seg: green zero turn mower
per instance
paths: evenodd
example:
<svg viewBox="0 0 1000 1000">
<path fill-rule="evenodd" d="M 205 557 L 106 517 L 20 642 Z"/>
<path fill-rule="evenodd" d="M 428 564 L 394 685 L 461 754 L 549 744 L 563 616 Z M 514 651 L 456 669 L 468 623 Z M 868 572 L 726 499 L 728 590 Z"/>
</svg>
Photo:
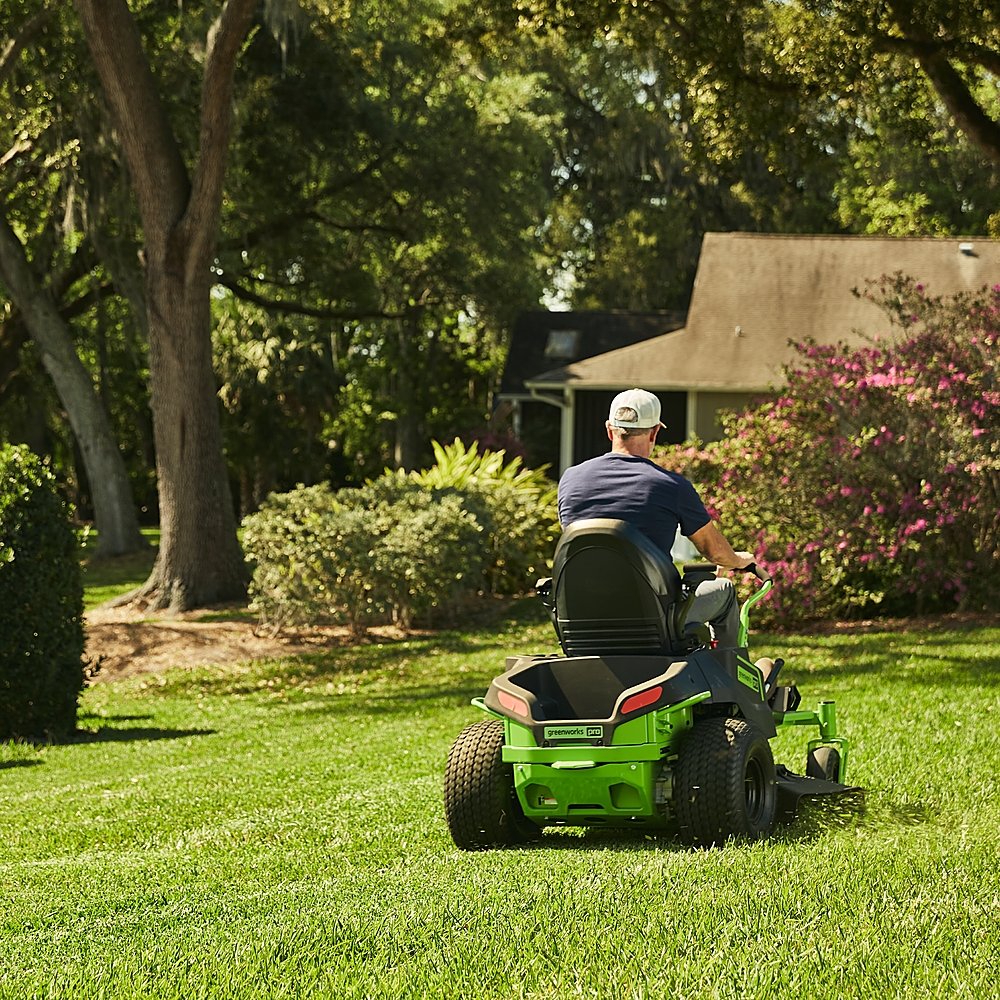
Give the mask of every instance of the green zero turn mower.
<svg viewBox="0 0 1000 1000">
<path fill-rule="evenodd" d="M 711 846 L 733 838 L 756 839 L 768 835 L 776 822 L 793 818 L 801 797 L 849 794 L 859 799 L 861 790 L 845 784 L 849 742 L 838 731 L 834 701 L 821 701 L 815 711 L 801 710 L 798 689 L 773 683 L 777 668 L 765 679 L 748 655 L 749 610 L 773 585 L 768 575 L 752 567 L 762 585 L 742 606 L 739 649 L 713 648 L 707 625 L 685 622 L 696 583 L 716 570 L 708 564 L 685 565 L 683 577 L 655 544 L 623 521 L 593 518 L 567 526 L 556 549 L 552 577 L 536 586 L 553 621 L 563 654 L 508 656 L 505 670 L 473 704 L 489 717 L 465 727 L 450 749 L 445 778 L 445 812 L 453 840 L 463 850 L 510 847 L 537 841 L 545 827 L 566 826 L 674 832 L 686 843 Z M 786 726 L 815 726 L 819 733 L 808 745 L 805 776 L 775 765 L 769 741 Z"/>
</svg>

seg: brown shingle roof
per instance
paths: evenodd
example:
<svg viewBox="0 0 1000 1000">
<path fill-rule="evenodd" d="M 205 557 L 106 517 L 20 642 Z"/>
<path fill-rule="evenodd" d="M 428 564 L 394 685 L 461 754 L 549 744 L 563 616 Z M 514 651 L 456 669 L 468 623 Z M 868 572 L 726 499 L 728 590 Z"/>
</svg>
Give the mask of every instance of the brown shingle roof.
<svg viewBox="0 0 1000 1000">
<path fill-rule="evenodd" d="M 546 355 L 548 336 L 552 331 L 578 331 L 579 337 L 569 361 L 574 362 L 613 351 L 659 335 L 683 325 L 684 313 L 670 312 L 579 311 L 559 312 L 532 310 L 520 313 L 514 326 L 500 389 L 500 395 L 525 393 L 525 379 L 567 362 Z"/>
<path fill-rule="evenodd" d="M 970 291 L 1000 282 L 1000 241 L 977 238 L 887 238 L 856 236 L 792 236 L 710 232 L 704 238 L 687 324 L 685 328 L 529 379 L 529 385 L 604 388 L 639 385 L 654 389 L 695 389 L 729 391 L 761 391 L 779 380 L 782 366 L 795 358 L 789 342 L 811 338 L 820 343 L 859 343 L 864 337 L 890 333 L 889 317 L 873 304 L 852 292 L 885 275 L 902 272 L 924 283 L 930 296 Z M 971 253 L 960 249 L 971 243 Z"/>
</svg>

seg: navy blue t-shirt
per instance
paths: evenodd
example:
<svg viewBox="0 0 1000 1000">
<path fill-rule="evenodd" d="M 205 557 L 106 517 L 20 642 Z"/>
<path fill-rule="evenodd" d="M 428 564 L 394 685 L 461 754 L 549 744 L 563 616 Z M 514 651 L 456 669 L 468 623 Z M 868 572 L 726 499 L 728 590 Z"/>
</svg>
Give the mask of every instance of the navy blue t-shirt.
<svg viewBox="0 0 1000 1000">
<path fill-rule="evenodd" d="M 562 525 L 589 518 L 615 518 L 625 521 L 640 530 L 668 555 L 674 543 L 678 526 L 686 537 L 708 524 L 710 518 L 694 486 L 681 475 L 665 470 L 644 458 L 609 452 L 566 469 L 560 480 L 558 490 L 558 514 Z"/>
</svg>

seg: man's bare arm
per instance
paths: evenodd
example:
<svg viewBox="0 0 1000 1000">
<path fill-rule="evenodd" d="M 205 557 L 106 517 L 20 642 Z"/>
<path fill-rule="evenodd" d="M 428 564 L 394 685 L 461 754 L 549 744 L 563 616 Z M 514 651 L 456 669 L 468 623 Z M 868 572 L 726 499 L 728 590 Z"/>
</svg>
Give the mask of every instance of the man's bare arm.
<svg viewBox="0 0 1000 1000">
<path fill-rule="evenodd" d="M 756 562 L 754 557 L 750 552 L 734 550 L 713 520 L 688 537 L 705 559 L 723 568 L 730 569 L 742 569 Z"/>
</svg>

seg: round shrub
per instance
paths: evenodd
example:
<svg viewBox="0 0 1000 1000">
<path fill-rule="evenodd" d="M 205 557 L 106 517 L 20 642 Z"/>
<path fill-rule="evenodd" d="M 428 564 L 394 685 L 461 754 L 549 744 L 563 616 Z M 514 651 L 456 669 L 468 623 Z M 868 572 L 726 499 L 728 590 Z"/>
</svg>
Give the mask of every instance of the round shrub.
<svg viewBox="0 0 1000 1000">
<path fill-rule="evenodd" d="M 377 618 L 385 609 L 375 593 L 370 574 L 371 550 L 376 531 L 374 520 L 366 511 L 346 511 L 325 483 L 270 496 L 257 512 L 244 518 L 243 547 L 253 566 L 249 606 L 264 626 L 277 631 L 285 625 L 342 619 L 361 632 L 367 620 Z"/>
<path fill-rule="evenodd" d="M 434 496 L 431 492 L 425 491 L 408 498 L 408 502 L 391 509 L 406 516 L 397 517 L 374 548 L 374 569 L 397 623 L 408 628 L 418 619 L 455 616 L 465 598 L 478 592 L 485 562 L 482 526 L 457 495 Z"/>
<path fill-rule="evenodd" d="M 370 625 L 390 620 L 409 627 L 417 617 L 454 614 L 466 596 L 479 590 L 485 559 L 481 524 L 456 492 L 428 489 L 401 475 L 389 473 L 364 487 L 332 493 L 327 486 L 301 487 L 289 493 L 271 496 L 256 513 L 244 519 L 244 548 L 254 567 L 250 607 L 271 627 L 320 621 L 344 621 L 359 635 Z"/>
<path fill-rule="evenodd" d="M 465 499 L 466 506 L 474 512 L 486 531 L 485 587 L 491 593 L 497 595 L 520 595 L 531 589 L 538 578 L 549 571 L 553 551 L 560 532 L 556 503 L 557 485 L 547 477 L 545 469 L 524 469 L 520 456 L 509 459 L 504 451 L 479 450 L 476 442 L 467 447 L 457 438 L 453 443 L 444 446 L 432 441 L 436 461 L 434 467 L 410 474 L 415 481 L 425 486 L 458 491 Z"/>
<path fill-rule="evenodd" d="M 5 445 L 0 450 L 0 739 L 63 740 L 75 733 L 78 698 L 84 682 L 83 593 L 76 536 L 50 470 L 26 447 Z"/>
</svg>

